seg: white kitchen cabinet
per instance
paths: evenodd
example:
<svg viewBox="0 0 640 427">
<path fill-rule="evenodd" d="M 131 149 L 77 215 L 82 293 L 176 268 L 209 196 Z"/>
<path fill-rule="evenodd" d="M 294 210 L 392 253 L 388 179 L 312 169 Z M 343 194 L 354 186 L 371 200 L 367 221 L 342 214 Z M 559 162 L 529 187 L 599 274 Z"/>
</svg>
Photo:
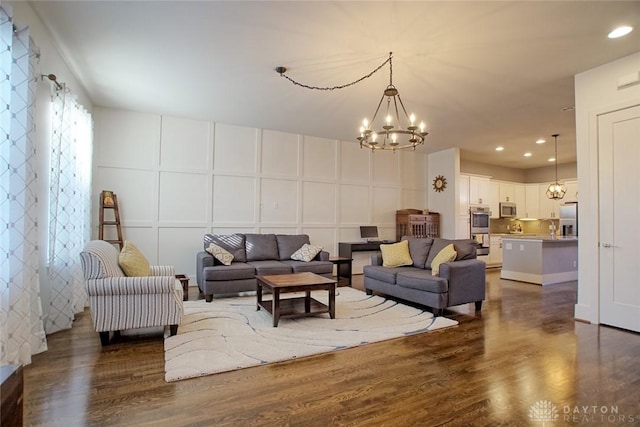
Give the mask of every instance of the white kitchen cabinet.
<svg viewBox="0 0 640 427">
<path fill-rule="evenodd" d="M 571 202 L 577 202 L 578 200 L 578 182 L 574 180 L 565 182 L 566 190 L 567 190 L 564 199 L 562 200 L 564 203 Z"/>
<path fill-rule="evenodd" d="M 490 181 L 488 177 L 469 176 L 469 205 L 488 205 L 490 198 Z"/>
<path fill-rule="evenodd" d="M 520 213 L 521 209 L 524 209 L 526 205 L 526 200 L 525 185 L 523 184 L 514 184 L 514 190 L 515 198 L 514 200 L 517 208 L 518 214 Z"/>
<path fill-rule="evenodd" d="M 550 183 L 544 184 L 539 184 L 539 196 L 540 200 L 539 203 L 540 209 L 539 218 L 547 218 L 554 219 L 559 217 L 559 203 L 557 200 L 549 199 L 546 194 L 548 188 Z"/>
<path fill-rule="evenodd" d="M 500 184 L 494 181 L 490 181 L 490 191 L 489 204 L 491 212 L 490 218 L 495 219 L 500 218 L 499 212 L 500 194 Z"/>
<path fill-rule="evenodd" d="M 467 175 L 459 175 L 459 215 L 467 214 L 469 210 L 469 185 L 470 177 Z"/>
<path fill-rule="evenodd" d="M 459 215 L 456 225 L 456 239 L 470 239 L 470 218 L 469 214 L 465 215 Z"/>
<path fill-rule="evenodd" d="M 510 183 L 505 182 L 500 184 L 500 202 L 508 202 L 515 203 L 515 183 Z"/>
<path fill-rule="evenodd" d="M 496 235 L 490 235 L 490 247 L 489 254 L 487 262 L 487 266 L 492 267 L 498 267 L 502 265 L 502 236 Z"/>
<path fill-rule="evenodd" d="M 525 203 L 522 209 L 518 207 L 518 214 L 519 218 L 540 218 L 540 199 L 539 184 L 525 184 Z"/>
</svg>

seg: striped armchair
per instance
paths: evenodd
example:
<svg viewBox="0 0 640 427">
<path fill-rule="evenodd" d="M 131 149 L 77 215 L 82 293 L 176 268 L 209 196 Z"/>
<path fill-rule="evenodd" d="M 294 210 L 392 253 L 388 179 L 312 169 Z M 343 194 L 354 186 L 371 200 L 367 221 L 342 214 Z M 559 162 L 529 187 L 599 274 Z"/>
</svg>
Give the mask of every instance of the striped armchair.
<svg viewBox="0 0 640 427">
<path fill-rule="evenodd" d="M 175 277 L 174 268 L 170 266 L 151 266 L 151 275 L 146 277 L 126 277 L 119 265 L 119 251 L 111 244 L 101 239 L 88 242 L 80 255 L 94 328 L 99 334 L 103 346 L 109 344 L 111 331 L 119 334 L 121 330 L 159 326 L 170 326 L 170 335 L 175 335 L 183 314 L 183 291 L 179 281 Z"/>
</svg>

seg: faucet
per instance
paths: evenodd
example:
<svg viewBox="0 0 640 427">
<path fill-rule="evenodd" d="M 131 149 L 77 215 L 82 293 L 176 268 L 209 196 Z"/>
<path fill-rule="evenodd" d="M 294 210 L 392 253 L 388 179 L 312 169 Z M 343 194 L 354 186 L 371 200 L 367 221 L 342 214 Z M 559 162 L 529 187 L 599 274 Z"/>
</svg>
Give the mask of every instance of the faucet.
<svg viewBox="0 0 640 427">
<path fill-rule="evenodd" d="M 544 219 L 542 220 L 541 220 L 538 226 L 538 228 L 541 228 L 543 223 L 546 221 L 550 222 L 549 223 L 549 233 L 551 238 L 554 239 L 556 238 L 556 228 L 555 224 L 552 220 L 548 219 Z"/>
</svg>

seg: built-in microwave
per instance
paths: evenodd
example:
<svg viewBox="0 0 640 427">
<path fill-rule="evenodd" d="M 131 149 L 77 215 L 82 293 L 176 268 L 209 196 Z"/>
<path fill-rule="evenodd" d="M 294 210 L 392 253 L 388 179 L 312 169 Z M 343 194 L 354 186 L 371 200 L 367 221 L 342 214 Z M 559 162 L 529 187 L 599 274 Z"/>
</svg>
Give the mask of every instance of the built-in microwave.
<svg viewBox="0 0 640 427">
<path fill-rule="evenodd" d="M 516 218 L 517 216 L 517 210 L 516 205 L 515 203 L 501 202 L 499 205 L 500 214 L 500 218 Z"/>
</svg>

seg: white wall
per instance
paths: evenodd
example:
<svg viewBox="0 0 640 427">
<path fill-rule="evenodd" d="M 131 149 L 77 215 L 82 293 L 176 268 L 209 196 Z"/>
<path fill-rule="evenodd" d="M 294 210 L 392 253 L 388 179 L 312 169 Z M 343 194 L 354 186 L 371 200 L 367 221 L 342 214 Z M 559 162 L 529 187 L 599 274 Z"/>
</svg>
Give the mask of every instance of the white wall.
<svg viewBox="0 0 640 427">
<path fill-rule="evenodd" d="M 453 239 L 456 238 L 457 219 L 460 217 L 459 206 L 459 198 L 458 177 L 460 173 L 460 157 L 458 148 L 453 148 L 429 154 L 428 159 L 428 169 L 429 173 L 428 182 L 428 206 L 430 211 L 440 213 L 440 219 L 441 237 Z M 440 175 L 446 178 L 447 184 L 445 190 L 440 192 L 434 191 L 432 187 L 433 180 Z"/>
<path fill-rule="evenodd" d="M 617 78 L 633 73 L 640 72 L 640 52 L 629 56 L 579 74 L 575 76 L 578 176 L 580 185 L 579 224 L 579 267 L 578 300 L 575 309 L 575 317 L 599 324 L 599 276 L 598 241 L 599 219 L 597 115 L 603 113 L 640 104 L 640 85 L 617 89 Z M 626 206 L 623 208 L 639 210 L 640 206 Z"/>
<path fill-rule="evenodd" d="M 359 241 L 359 225 L 378 225 L 382 239 L 395 239 L 395 210 L 426 207 L 427 177 L 427 154 L 416 152 L 372 152 L 360 148 L 356 142 L 331 140 L 309 136 L 195 120 L 95 107 L 94 192 L 95 207 L 101 190 L 112 190 L 118 195 L 124 238 L 135 242 L 152 263 L 175 265 L 177 272 L 195 276 L 195 254 L 202 249 L 202 238 L 205 233 L 257 232 L 262 233 L 305 233 L 310 235 L 312 243 L 322 245 L 335 256 L 339 241 Z M 94 232 L 97 236 L 98 211 L 94 213 Z"/>
</svg>

